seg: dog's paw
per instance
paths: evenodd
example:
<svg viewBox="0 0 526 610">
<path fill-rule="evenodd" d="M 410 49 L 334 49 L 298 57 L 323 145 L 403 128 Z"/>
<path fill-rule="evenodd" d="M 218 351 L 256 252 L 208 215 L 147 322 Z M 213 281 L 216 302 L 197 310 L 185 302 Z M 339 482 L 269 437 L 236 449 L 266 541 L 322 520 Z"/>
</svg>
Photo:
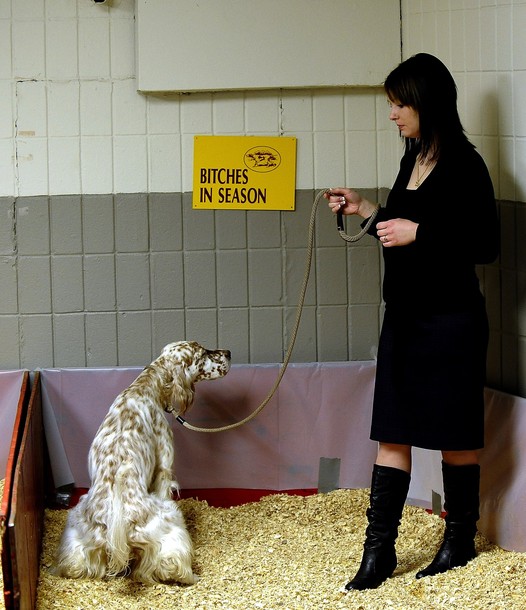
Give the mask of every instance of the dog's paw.
<svg viewBox="0 0 526 610">
<path fill-rule="evenodd" d="M 192 585 L 197 583 L 200 579 L 200 577 L 192 573 L 191 575 L 185 578 L 181 578 L 180 581 L 183 584 Z"/>
</svg>

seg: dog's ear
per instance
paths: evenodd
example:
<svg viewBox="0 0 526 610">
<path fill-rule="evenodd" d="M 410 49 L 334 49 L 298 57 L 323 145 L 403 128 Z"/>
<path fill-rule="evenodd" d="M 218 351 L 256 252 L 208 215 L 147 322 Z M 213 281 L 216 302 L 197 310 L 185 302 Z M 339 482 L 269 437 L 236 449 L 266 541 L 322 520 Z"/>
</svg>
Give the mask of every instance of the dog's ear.
<svg viewBox="0 0 526 610">
<path fill-rule="evenodd" d="M 195 392 L 195 387 L 193 381 L 186 373 L 186 368 L 183 364 L 175 367 L 171 395 L 171 401 L 174 413 L 182 416 L 193 403 Z"/>
</svg>

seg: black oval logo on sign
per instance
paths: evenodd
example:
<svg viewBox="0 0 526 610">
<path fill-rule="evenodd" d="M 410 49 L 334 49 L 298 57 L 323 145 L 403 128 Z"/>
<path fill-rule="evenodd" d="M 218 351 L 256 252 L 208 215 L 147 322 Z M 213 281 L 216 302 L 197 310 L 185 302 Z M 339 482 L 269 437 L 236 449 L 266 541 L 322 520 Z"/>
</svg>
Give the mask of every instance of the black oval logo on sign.
<svg viewBox="0 0 526 610">
<path fill-rule="evenodd" d="M 244 156 L 244 164 L 250 169 L 257 172 L 264 173 L 274 171 L 281 164 L 281 156 L 279 152 L 271 147 L 260 146 L 258 147 L 253 147 L 246 152 Z"/>
</svg>

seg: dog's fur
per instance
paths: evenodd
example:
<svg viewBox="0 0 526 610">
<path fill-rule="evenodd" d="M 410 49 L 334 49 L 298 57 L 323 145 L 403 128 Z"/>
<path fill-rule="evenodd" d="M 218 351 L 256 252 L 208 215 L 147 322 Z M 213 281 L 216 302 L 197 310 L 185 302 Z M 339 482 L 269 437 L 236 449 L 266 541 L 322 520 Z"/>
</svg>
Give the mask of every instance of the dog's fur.
<svg viewBox="0 0 526 610">
<path fill-rule="evenodd" d="M 74 578 L 103 578 L 129 573 L 136 580 L 146 583 L 169 581 L 193 584 L 197 579 L 192 570 L 193 546 L 181 512 L 171 494 L 179 488 L 172 472 L 174 455 L 173 435 L 164 411 L 182 414 L 191 406 L 194 396 L 194 384 L 199 380 L 220 378 L 229 371 L 231 353 L 227 350 L 207 350 L 195 342 L 183 341 L 167 345 L 162 352 L 112 404 L 96 435 L 89 451 L 88 466 L 92 484 L 89 491 L 70 512 L 56 557 L 54 572 L 59 575 Z"/>
</svg>

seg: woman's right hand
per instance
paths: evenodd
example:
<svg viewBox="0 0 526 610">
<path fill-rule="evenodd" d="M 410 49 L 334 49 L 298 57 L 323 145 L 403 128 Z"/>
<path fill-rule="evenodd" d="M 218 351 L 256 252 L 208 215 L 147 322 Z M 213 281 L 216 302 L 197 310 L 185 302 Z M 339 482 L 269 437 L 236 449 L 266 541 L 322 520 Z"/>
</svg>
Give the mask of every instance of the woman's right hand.
<svg viewBox="0 0 526 610">
<path fill-rule="evenodd" d="M 337 213 L 341 211 L 344 215 L 358 214 L 364 218 L 369 218 L 376 206 L 364 198 L 357 191 L 347 188 L 339 187 L 328 189 L 323 196 L 328 200 L 329 207 L 333 213 Z"/>
</svg>

